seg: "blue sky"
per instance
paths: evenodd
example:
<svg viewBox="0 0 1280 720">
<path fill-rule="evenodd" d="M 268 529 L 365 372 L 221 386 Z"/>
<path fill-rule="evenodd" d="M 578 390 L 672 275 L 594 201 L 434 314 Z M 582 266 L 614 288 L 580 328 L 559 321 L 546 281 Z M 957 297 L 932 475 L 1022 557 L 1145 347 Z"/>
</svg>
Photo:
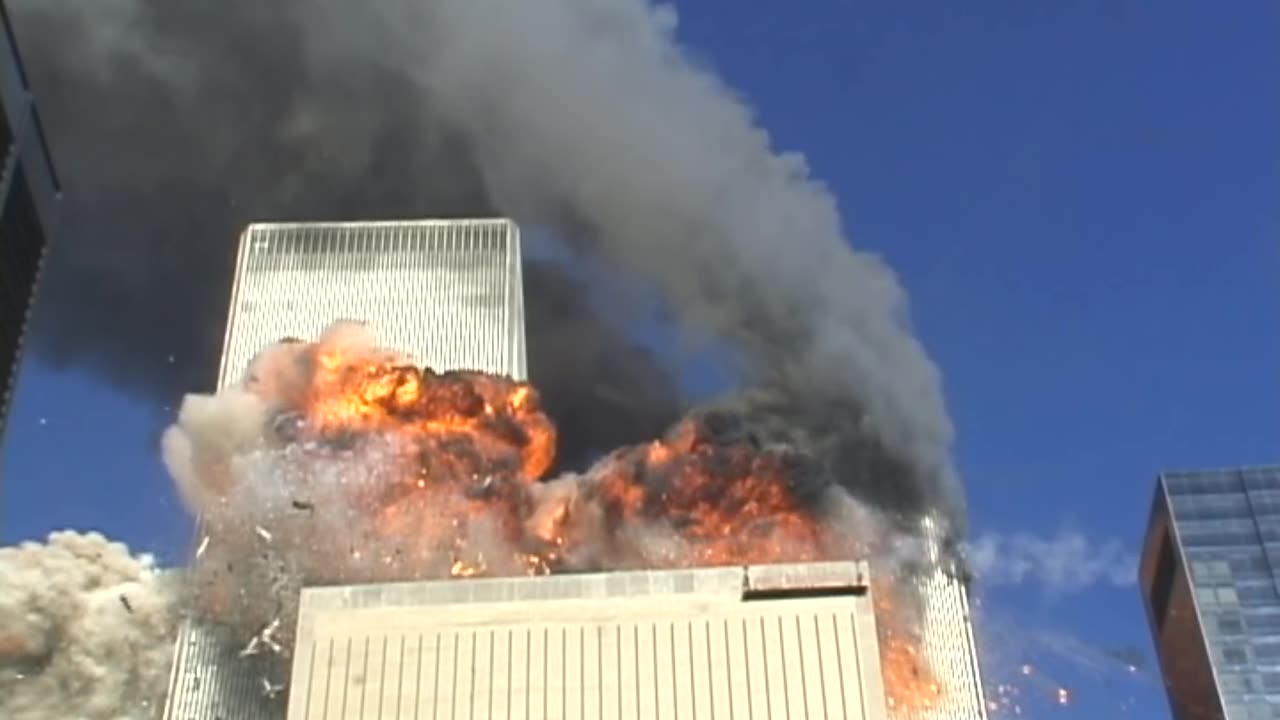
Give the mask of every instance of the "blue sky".
<svg viewBox="0 0 1280 720">
<path fill-rule="evenodd" d="M 914 324 L 943 370 L 975 532 L 1050 534 L 1069 525 L 1099 540 L 1116 538 L 1136 550 L 1159 469 L 1277 462 L 1280 328 L 1280 83 L 1280 6 L 1270 0 L 1209 3 L 1084 0 L 1077 2 L 810 2 L 754 1 L 749 3 L 679 2 L 681 40 L 752 103 L 780 149 L 800 151 L 836 194 L 855 245 L 887 256 L 911 294 Z M 155 455 L 157 412 L 75 373 L 56 373 L 28 361 L 15 402 L 4 461 L 4 542 L 37 537 L 64 526 L 99 528 L 144 550 L 175 558 L 187 541 L 187 525 Z M 1129 676 L 1116 664 L 1090 676 L 1086 659 L 1129 645 L 1151 654 L 1137 589 L 1100 585 L 1063 596 L 1033 584 L 983 591 L 1004 669 L 1032 661 L 1055 677 L 1050 685 L 1023 684 L 1046 697 L 1057 681 L 1073 689 L 1073 705 L 1029 702 L 1033 717 L 1168 717 L 1163 694 L 1154 682 Z M 1039 659 L 1046 647 L 1064 647 L 1061 634 L 1073 638 L 1072 662 Z"/>
</svg>

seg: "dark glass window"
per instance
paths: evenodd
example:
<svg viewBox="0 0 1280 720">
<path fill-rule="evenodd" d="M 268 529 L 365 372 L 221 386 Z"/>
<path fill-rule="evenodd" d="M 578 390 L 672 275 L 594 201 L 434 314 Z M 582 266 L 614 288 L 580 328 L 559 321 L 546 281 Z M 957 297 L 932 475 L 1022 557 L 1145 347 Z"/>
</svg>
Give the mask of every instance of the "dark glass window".
<svg viewBox="0 0 1280 720">
<path fill-rule="evenodd" d="M 1236 635 L 1243 634 L 1244 630 L 1244 626 L 1240 617 L 1232 615 L 1228 615 L 1218 618 L 1218 626 L 1219 632 L 1225 635 Z"/>
<path fill-rule="evenodd" d="M 1251 614 L 1246 617 L 1246 623 L 1251 632 L 1256 633 L 1271 633 L 1280 632 L 1280 614 L 1270 613 L 1259 613 Z"/>
<path fill-rule="evenodd" d="M 1242 665 L 1248 663 L 1248 657 L 1246 651 L 1242 646 L 1223 646 L 1221 649 L 1221 655 L 1224 662 L 1230 665 Z"/>
<path fill-rule="evenodd" d="M 1274 583 L 1269 582 L 1264 584 L 1241 584 L 1236 587 L 1241 604 L 1246 607 L 1255 607 L 1273 604 L 1280 599 L 1277 595 Z"/>
<path fill-rule="evenodd" d="M 1237 493 L 1242 490 L 1241 480 L 1236 473 L 1195 473 L 1191 474 L 1178 474 L 1165 476 L 1166 484 L 1171 495 L 1188 495 Z"/>
<path fill-rule="evenodd" d="M 1268 469 L 1260 469 L 1256 470 L 1247 470 L 1242 473 L 1245 486 L 1251 490 L 1280 490 L 1280 472 Z"/>
<path fill-rule="evenodd" d="M 1242 578 L 1249 578 L 1270 577 L 1270 566 L 1262 552 L 1248 551 L 1234 556 L 1229 560 L 1230 570 L 1233 577 Z"/>
<path fill-rule="evenodd" d="M 1260 541 L 1256 528 L 1229 528 L 1207 527 L 1197 528 L 1193 527 L 1179 532 L 1186 546 L 1223 547 L 1256 544 Z"/>
<path fill-rule="evenodd" d="M 12 150 L 13 143 L 15 138 L 9 122 L 7 113 L 0 107 L 0 153 L 4 153 L 0 158 L 0 162 L 4 161 Z"/>
<path fill-rule="evenodd" d="M 1184 495 L 1174 497 L 1172 502 L 1175 515 L 1179 521 L 1192 520 L 1243 518 L 1251 518 L 1250 498 L 1240 493 L 1204 495 Z"/>
</svg>

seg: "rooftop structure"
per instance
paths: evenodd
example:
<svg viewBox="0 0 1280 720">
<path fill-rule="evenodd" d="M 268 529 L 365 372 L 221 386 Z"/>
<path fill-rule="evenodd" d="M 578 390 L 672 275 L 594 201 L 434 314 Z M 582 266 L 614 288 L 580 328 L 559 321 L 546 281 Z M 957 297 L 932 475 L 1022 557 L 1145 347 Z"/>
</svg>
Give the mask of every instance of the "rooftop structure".
<svg viewBox="0 0 1280 720">
<path fill-rule="evenodd" d="M 288 720 L 435 717 L 500 718 L 841 718 L 879 720 L 887 717 L 874 614 L 865 563 L 803 564 L 434 582 L 304 589 L 288 711 Z"/>
</svg>

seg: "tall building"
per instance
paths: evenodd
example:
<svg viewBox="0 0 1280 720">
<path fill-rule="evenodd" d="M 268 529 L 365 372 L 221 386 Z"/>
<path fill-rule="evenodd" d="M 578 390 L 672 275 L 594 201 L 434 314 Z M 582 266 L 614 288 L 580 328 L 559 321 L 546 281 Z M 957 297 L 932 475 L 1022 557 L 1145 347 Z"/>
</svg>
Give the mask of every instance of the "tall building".
<svg viewBox="0 0 1280 720">
<path fill-rule="evenodd" d="M 237 384 L 254 354 L 285 337 L 315 337 L 336 319 L 367 322 L 384 344 L 410 354 L 416 362 L 438 370 L 469 369 L 505 374 L 523 380 L 526 374 L 520 240 L 518 228 L 508 219 L 300 224 L 257 224 L 247 227 L 240 240 L 218 387 Z M 279 717 L 279 711 L 263 700 L 259 674 L 209 628 L 188 621 L 180 631 L 164 717 L 174 720 L 251 720 Z"/>
<path fill-rule="evenodd" d="M 865 563 L 778 565 L 321 588 L 303 590 L 288 712 L 288 720 L 449 717 L 483 719 L 738 718 L 882 720 L 887 717 L 874 612 Z"/>
<path fill-rule="evenodd" d="M 0 89 L 0 146 L 4 153 L 0 181 L 0 432 L 2 436 L 20 359 L 25 330 L 46 250 L 47 240 L 52 231 L 61 190 L 48 150 L 27 77 L 18 53 L 12 26 L 4 5 L 0 3 Z"/>
<path fill-rule="evenodd" d="M 1280 717 L 1280 466 L 1163 473 L 1159 476 L 1139 569 L 1141 588 L 1172 711 L 1176 720 L 1256 720 Z"/>
<path fill-rule="evenodd" d="M 920 630 L 921 648 L 937 679 L 940 691 L 939 701 L 934 707 L 898 714 L 898 720 L 987 720 L 987 711 L 969 594 L 969 584 L 960 558 L 948 548 L 937 531 L 934 519 L 926 518 L 922 523 L 922 535 L 925 541 L 926 560 L 915 579 L 915 585 L 919 593 L 921 625 Z"/>
</svg>

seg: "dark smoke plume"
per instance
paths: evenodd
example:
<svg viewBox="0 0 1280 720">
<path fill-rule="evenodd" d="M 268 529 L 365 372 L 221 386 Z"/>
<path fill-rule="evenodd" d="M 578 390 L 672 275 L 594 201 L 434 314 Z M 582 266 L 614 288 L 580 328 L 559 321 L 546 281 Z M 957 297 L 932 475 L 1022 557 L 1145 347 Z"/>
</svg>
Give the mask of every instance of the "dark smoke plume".
<svg viewBox="0 0 1280 720">
<path fill-rule="evenodd" d="M 48 358 L 89 364 L 121 384 L 164 394 L 209 387 L 220 338 L 233 238 L 247 220 L 507 214 L 526 224 L 546 227 L 596 262 L 652 286 L 684 329 L 731 341 L 752 378 L 786 399 L 765 424 L 791 423 L 807 442 L 864 467 L 849 478 L 855 492 L 905 510 L 941 509 L 962 527 L 965 506 L 950 456 L 951 431 L 936 369 L 905 325 L 903 293 L 892 272 L 874 257 L 850 252 L 830 193 L 809 178 L 802 158 L 776 154 L 745 108 L 715 77 L 686 61 L 674 41 L 675 13 L 637 0 L 464 1 L 390 0 L 374 5 L 331 0 L 197 2 L 193 0 L 22 0 L 12 5 L 70 198 L 70 218 L 45 293 L 40 345 Z M 529 294 L 534 376 L 566 431 L 567 457 L 586 456 L 618 435 L 638 439 L 673 415 L 671 382 L 659 366 L 582 312 L 576 327 L 552 309 L 587 303 L 573 288 L 533 277 Z M 594 348 L 594 361 L 575 359 L 575 346 Z"/>
<path fill-rule="evenodd" d="M 408 102 L 392 111 L 369 111 L 417 94 L 409 77 L 365 63 L 339 75 L 312 76 L 291 11 L 248 3 L 215 12 L 197 3 L 110 3 L 100 6 L 57 2 L 14 6 L 61 170 L 68 180 L 68 212 L 43 297 L 48 322 L 37 324 L 39 349 L 54 363 L 85 363 L 119 386 L 173 405 L 187 392 L 212 388 L 220 354 L 235 238 L 246 223 L 265 218 L 310 220 L 397 217 L 473 216 L 497 213 L 465 148 L 466 137 L 447 128 L 425 108 Z M 675 382 L 661 364 L 593 309 L 585 287 L 560 266 L 532 259 L 525 266 L 530 367 L 562 426 L 563 464 L 581 464 L 619 444 L 658 435 L 681 411 Z M 101 111 L 93 124 L 83 120 L 92 107 Z M 65 40 L 88 37 L 88 46 Z"/>
</svg>

